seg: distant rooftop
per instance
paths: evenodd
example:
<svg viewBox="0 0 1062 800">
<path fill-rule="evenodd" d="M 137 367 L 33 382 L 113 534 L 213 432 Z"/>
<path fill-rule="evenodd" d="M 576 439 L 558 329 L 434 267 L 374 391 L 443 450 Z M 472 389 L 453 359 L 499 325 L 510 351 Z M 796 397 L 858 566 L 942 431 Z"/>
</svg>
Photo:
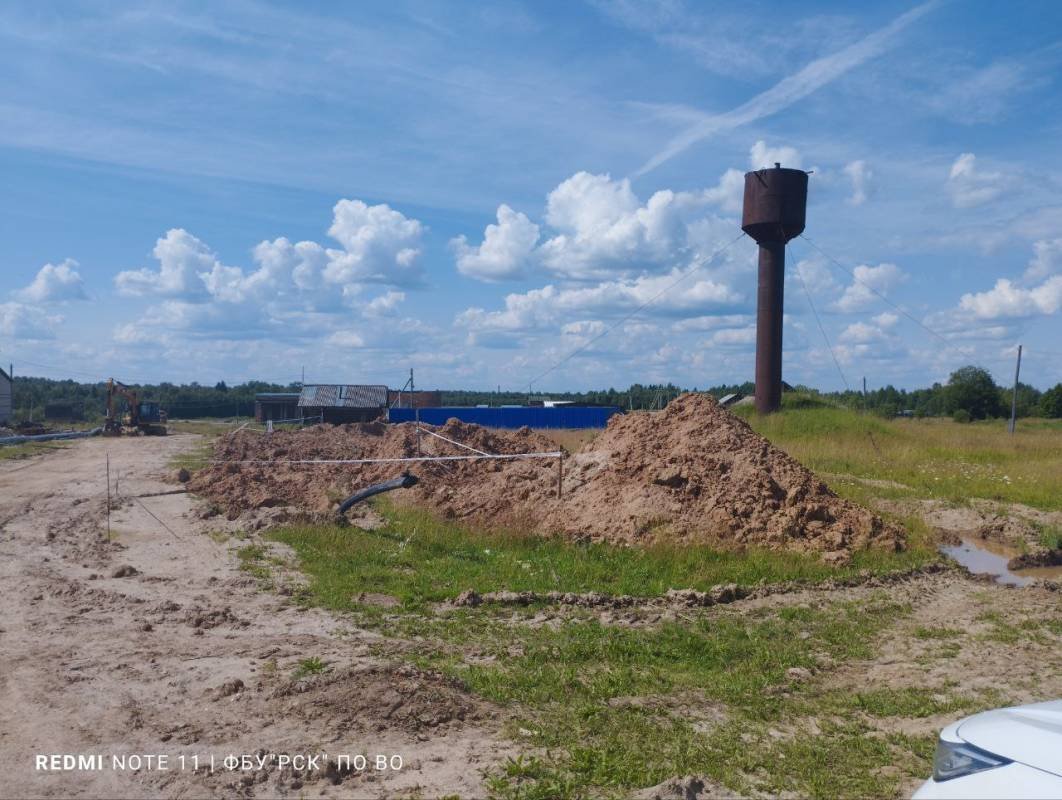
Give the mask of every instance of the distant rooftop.
<svg viewBox="0 0 1062 800">
<path fill-rule="evenodd" d="M 316 384 L 303 387 L 298 402 L 299 407 L 319 408 L 332 407 L 359 408 L 386 408 L 388 404 L 388 388 L 383 385 L 340 385 Z"/>
</svg>

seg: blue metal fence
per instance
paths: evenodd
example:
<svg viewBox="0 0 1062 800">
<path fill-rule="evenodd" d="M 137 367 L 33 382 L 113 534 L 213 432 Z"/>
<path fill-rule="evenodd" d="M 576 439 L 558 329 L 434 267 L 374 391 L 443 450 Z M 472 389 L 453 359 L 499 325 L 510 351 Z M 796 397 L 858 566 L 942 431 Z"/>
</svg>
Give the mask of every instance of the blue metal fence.
<svg viewBox="0 0 1062 800">
<path fill-rule="evenodd" d="M 439 407 L 418 409 L 420 421 L 433 425 L 442 425 L 452 418 L 486 427 L 515 429 L 525 426 L 535 429 L 558 428 L 604 428 L 611 416 L 622 411 L 617 407 L 580 407 L 563 406 L 550 408 L 542 407 Z M 406 408 L 390 408 L 389 413 L 390 422 L 414 422 L 415 410 Z"/>
</svg>

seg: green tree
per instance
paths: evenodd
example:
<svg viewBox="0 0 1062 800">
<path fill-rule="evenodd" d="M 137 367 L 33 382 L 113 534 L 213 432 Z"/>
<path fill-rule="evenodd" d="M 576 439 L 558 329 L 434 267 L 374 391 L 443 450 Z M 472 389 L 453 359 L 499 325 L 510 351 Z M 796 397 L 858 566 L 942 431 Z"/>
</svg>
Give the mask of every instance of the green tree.
<svg viewBox="0 0 1062 800">
<path fill-rule="evenodd" d="M 982 368 L 970 365 L 961 368 L 952 373 L 944 390 L 945 411 L 951 414 L 961 409 L 967 411 L 973 420 L 1001 416 L 1002 406 L 999 389 L 988 371 Z"/>
<path fill-rule="evenodd" d="M 1034 387 L 1024 383 L 1018 383 L 1016 411 L 1018 417 L 1027 417 L 1036 415 L 1039 411 L 1041 392 Z M 1012 387 L 1002 389 L 1000 394 L 1002 406 L 1005 412 L 1009 413 L 1014 392 Z"/>
<path fill-rule="evenodd" d="M 1052 388 L 1043 393 L 1040 400 L 1040 413 L 1045 417 L 1054 418 L 1058 418 L 1062 417 L 1062 383 L 1058 383 Z"/>
</svg>

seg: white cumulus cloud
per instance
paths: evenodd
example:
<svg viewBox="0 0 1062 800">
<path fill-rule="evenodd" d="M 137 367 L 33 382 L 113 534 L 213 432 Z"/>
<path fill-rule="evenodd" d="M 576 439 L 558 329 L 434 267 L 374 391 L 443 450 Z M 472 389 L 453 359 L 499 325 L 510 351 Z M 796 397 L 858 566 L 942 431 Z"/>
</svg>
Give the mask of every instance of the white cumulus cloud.
<svg viewBox="0 0 1062 800">
<path fill-rule="evenodd" d="M 596 175 L 580 171 L 563 182 L 550 193 L 547 200 L 546 222 L 559 234 L 545 241 L 539 250 L 545 269 L 560 276 L 582 280 L 603 277 L 620 272 L 655 270 L 670 262 L 685 249 L 687 230 L 682 218 L 680 198 L 670 191 L 657 191 L 643 207 L 633 192 L 628 179 L 614 180 L 607 174 Z"/>
<path fill-rule="evenodd" d="M 320 289 L 323 284 L 323 270 L 328 260 L 327 251 L 320 244 L 310 241 L 302 241 L 293 243 L 285 237 L 280 237 L 272 241 L 262 241 L 253 249 L 253 257 L 263 273 L 262 283 L 290 273 L 292 282 L 299 290 L 308 291 Z"/>
<path fill-rule="evenodd" d="M 328 250 L 329 262 L 325 270 L 325 279 L 332 284 L 344 284 L 366 282 L 399 285 L 412 285 L 419 281 L 421 272 L 418 262 L 424 227 L 420 221 L 409 218 L 385 204 L 370 206 L 359 200 L 343 199 L 334 206 L 334 219 L 328 233 L 343 246 L 344 251 Z"/>
<path fill-rule="evenodd" d="M 1023 276 L 1026 281 L 1036 281 L 1050 276 L 1062 271 L 1062 237 L 1050 240 L 1040 240 L 1033 243 L 1034 254 Z"/>
<path fill-rule="evenodd" d="M 841 297 L 832 305 L 836 310 L 846 313 L 850 313 L 862 310 L 880 301 L 879 295 L 887 295 L 890 290 L 906 279 L 906 275 L 896 264 L 883 263 L 877 266 L 859 265 L 853 270 L 854 280 L 845 290 Z"/>
<path fill-rule="evenodd" d="M 216 256 L 205 243 L 183 229 L 176 228 L 168 231 L 165 236 L 157 240 L 153 253 L 160 265 L 157 271 L 146 268 L 120 272 L 114 280 L 120 293 L 135 296 L 155 295 L 194 301 L 206 300 L 208 292 L 202 276 L 213 272 L 220 264 Z"/>
<path fill-rule="evenodd" d="M 483 243 L 477 247 L 470 246 L 463 235 L 453 238 L 450 243 L 456 255 L 457 268 L 462 274 L 485 281 L 497 281 L 522 277 L 527 262 L 539 239 L 539 227 L 528 219 L 524 214 L 513 210 L 508 205 L 502 204 L 497 208 L 497 223 L 486 226 Z"/>
<path fill-rule="evenodd" d="M 368 316 L 379 317 L 392 315 L 406 298 L 406 293 L 392 290 L 374 298 L 364 305 L 363 311 Z"/>
<path fill-rule="evenodd" d="M 488 282 L 525 277 L 530 266 L 568 281 L 597 281 L 663 272 L 715 251 L 735 228 L 732 220 L 727 220 L 710 211 L 713 206 L 728 214 L 741 211 L 745 174 L 730 168 L 720 177 L 718 185 L 695 191 L 658 190 L 643 203 L 634 192 L 628 179 L 614 179 L 608 174 L 577 172 L 549 191 L 542 227 L 504 204 L 497 209 L 497 223 L 486 226 L 483 242 L 477 248 L 461 235 L 450 241 L 460 273 Z M 799 156 L 790 148 L 781 148 L 792 162 L 799 163 Z M 759 141 L 752 151 L 767 147 Z"/>
<path fill-rule="evenodd" d="M 644 276 L 631 280 L 605 281 L 590 287 L 560 288 L 550 285 L 523 293 L 513 293 L 506 296 L 504 310 L 490 311 L 480 308 L 470 308 L 458 315 L 455 322 L 458 326 L 478 331 L 516 331 L 542 329 L 562 325 L 575 316 L 582 317 L 587 314 L 614 316 L 632 311 L 657 296 L 682 274 L 677 270 L 666 275 Z M 701 316 L 712 310 L 733 306 L 743 301 L 743 297 L 725 284 L 704 278 L 662 296 L 646 309 L 646 313 L 661 316 Z"/>
<path fill-rule="evenodd" d="M 420 246 L 425 227 L 417 220 L 408 218 L 385 204 L 370 206 L 359 200 L 341 199 L 335 206 L 329 233 L 343 249 L 326 248 L 312 240 L 294 243 L 283 237 L 259 243 L 252 251 L 257 268 L 249 271 L 222 263 L 208 245 L 184 229 L 172 229 L 156 243 L 153 254 L 160 264 L 157 270 L 147 268 L 120 272 L 114 279 L 120 293 L 137 296 L 157 296 L 193 303 L 216 301 L 231 304 L 274 301 L 287 297 L 313 305 L 327 305 L 338 298 L 356 297 L 362 285 L 376 283 L 400 286 L 416 284 L 420 279 Z"/>
<path fill-rule="evenodd" d="M 802 157 L 798 150 L 789 146 L 780 146 L 770 147 L 762 140 L 757 140 L 750 150 L 749 167 L 753 170 L 773 167 L 775 163 L 780 163 L 783 168 L 802 169 Z"/>
<path fill-rule="evenodd" d="M 1062 275 L 1056 275 L 1049 278 L 1039 285 L 1031 288 L 1024 288 L 1005 278 L 999 279 L 991 290 L 985 292 L 964 294 L 960 300 L 960 309 L 971 313 L 978 319 L 1015 318 L 1055 314 L 1062 306 Z"/>
<path fill-rule="evenodd" d="M 17 302 L 0 303 L 0 334 L 11 339 L 34 340 L 55 339 L 54 327 L 63 321 L 63 317 L 59 315 L 52 315 L 36 307 Z"/>
<path fill-rule="evenodd" d="M 702 197 L 707 203 L 719 206 L 724 212 L 737 214 L 742 211 L 744 191 L 744 173 L 736 169 L 730 168 L 722 175 L 717 186 L 704 190 Z"/>
<path fill-rule="evenodd" d="M 87 299 L 83 281 L 78 271 L 78 262 L 72 259 L 66 259 L 58 265 L 48 263 L 41 267 L 34 279 L 29 285 L 15 293 L 18 298 L 30 303 L 41 303 Z"/>
<path fill-rule="evenodd" d="M 669 270 L 677 264 L 687 262 L 694 254 L 709 252 L 720 243 L 718 218 L 706 213 L 705 205 L 720 199 L 720 194 L 657 191 L 643 205 L 632 190 L 628 179 L 614 180 L 608 175 L 580 172 L 561 183 L 547 197 L 546 222 L 557 232 L 540 245 L 536 252 L 543 267 L 557 276 L 573 280 L 597 280 Z M 732 191 L 728 183 L 722 191 Z"/>
</svg>

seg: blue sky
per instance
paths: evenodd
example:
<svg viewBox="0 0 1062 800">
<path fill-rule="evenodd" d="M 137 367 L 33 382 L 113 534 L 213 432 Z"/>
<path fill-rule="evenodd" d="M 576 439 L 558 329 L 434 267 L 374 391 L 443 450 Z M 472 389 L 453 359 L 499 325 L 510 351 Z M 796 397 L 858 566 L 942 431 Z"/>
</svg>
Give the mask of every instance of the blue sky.
<svg viewBox="0 0 1062 800">
<path fill-rule="evenodd" d="M 811 170 L 807 236 L 790 244 L 786 285 L 785 379 L 832 389 L 859 385 L 925 386 L 968 362 L 984 365 L 1003 383 L 1012 379 L 1015 345 L 1025 346 L 1024 379 L 1043 388 L 1062 380 L 1062 108 L 1062 5 L 1056 2 L 700 3 L 675 1 L 292 3 L 235 0 L 219 3 L 8 2 L 0 10 L 0 229 L 5 245 L 0 276 L 0 360 L 22 374 L 137 381 L 298 380 L 402 383 L 411 366 L 423 387 L 582 389 L 662 381 L 697 387 L 752 378 L 756 248 L 739 234 L 741 174 L 775 162 Z"/>
</svg>

